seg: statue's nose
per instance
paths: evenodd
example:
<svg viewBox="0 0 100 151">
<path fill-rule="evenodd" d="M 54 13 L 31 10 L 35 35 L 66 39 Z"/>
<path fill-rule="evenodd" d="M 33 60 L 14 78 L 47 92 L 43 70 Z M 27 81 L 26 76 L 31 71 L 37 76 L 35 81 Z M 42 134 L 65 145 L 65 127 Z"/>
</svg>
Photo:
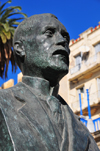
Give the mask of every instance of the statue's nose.
<svg viewBox="0 0 100 151">
<path fill-rule="evenodd" d="M 66 41 L 63 36 L 59 33 L 57 33 L 56 38 L 56 45 L 61 45 L 65 47 Z"/>
</svg>

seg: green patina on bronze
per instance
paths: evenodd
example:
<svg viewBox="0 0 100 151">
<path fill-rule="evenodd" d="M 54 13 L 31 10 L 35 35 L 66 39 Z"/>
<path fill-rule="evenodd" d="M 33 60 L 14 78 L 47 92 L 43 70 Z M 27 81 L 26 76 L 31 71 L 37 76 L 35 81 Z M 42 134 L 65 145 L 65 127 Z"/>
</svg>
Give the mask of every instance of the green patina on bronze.
<svg viewBox="0 0 100 151">
<path fill-rule="evenodd" d="M 55 86 L 59 81 L 62 77 L 68 73 L 69 63 L 69 52 L 70 54 L 69 45 L 69 39 L 70 41 L 69 35 L 65 27 L 64 26 L 54 15 L 50 14 L 41 14 L 39 15 L 33 15 L 32 17 L 28 18 L 20 24 L 15 33 L 14 40 L 15 55 L 17 63 L 19 64 L 19 66 L 23 73 L 23 75 L 28 75 L 28 76 L 44 78 L 50 82 L 51 86 Z M 20 53 L 23 53 L 22 58 L 20 57 Z M 15 46 L 16 41 L 18 41 L 16 45 Z M 18 48 L 19 46 L 19 50 L 18 52 Z"/>
<path fill-rule="evenodd" d="M 4 118 L 3 114 L 0 109 L 0 151 L 13 151 L 13 146 L 10 135 L 8 131 L 8 130 L 5 119 Z"/>
</svg>

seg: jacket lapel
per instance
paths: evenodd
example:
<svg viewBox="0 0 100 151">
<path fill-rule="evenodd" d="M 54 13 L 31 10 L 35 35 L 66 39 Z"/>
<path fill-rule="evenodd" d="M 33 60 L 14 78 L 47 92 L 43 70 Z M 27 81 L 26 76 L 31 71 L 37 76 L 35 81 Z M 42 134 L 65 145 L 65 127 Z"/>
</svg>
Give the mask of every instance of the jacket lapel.
<svg viewBox="0 0 100 151">
<path fill-rule="evenodd" d="M 67 104 L 66 105 L 64 108 L 65 115 L 63 116 L 65 116 L 65 120 L 67 121 L 68 130 L 66 131 L 68 131 L 69 141 L 69 151 L 81 151 L 79 150 L 83 151 L 86 151 L 86 149 L 88 145 L 89 141 L 88 140 L 88 133 L 89 133 L 87 129 L 85 127 L 75 116 Z"/>
<path fill-rule="evenodd" d="M 44 109 L 41 104 L 42 104 L 38 98 L 36 98 L 36 97 L 28 88 L 23 85 L 25 84 L 20 84 L 21 91 L 20 92 L 18 88 L 18 91 L 13 91 L 14 95 L 18 101 L 24 102 L 24 105 L 18 108 L 18 110 L 21 114 L 24 117 L 22 118 L 28 119 L 28 122 L 32 124 L 30 125 L 35 128 L 37 132 L 40 136 L 45 144 L 47 146 L 48 150 L 57 151 L 59 151 L 57 138 L 56 137 L 52 124 L 46 112 L 47 109 L 44 110 Z M 17 87 L 19 87 L 18 85 Z"/>
<path fill-rule="evenodd" d="M 0 150 L 3 150 L 1 151 L 5 150 L 9 150 L 14 151 L 13 141 L 11 137 L 10 138 L 10 133 L 8 128 L 7 125 L 5 117 L 3 113 L 3 111 L 0 106 Z"/>
</svg>

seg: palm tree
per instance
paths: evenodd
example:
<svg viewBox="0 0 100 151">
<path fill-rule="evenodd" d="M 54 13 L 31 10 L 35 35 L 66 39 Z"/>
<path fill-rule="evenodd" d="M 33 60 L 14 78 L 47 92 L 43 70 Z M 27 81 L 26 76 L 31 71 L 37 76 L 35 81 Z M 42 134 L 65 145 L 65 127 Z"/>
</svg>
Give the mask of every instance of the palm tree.
<svg viewBox="0 0 100 151">
<path fill-rule="evenodd" d="M 4 74 L 6 79 L 7 77 L 7 73 L 8 69 L 9 61 L 11 61 L 12 67 L 12 72 L 17 70 L 17 66 L 15 62 L 13 54 L 12 41 L 14 33 L 14 31 L 17 26 L 20 22 L 18 21 L 24 19 L 28 16 L 27 15 L 21 12 L 19 11 L 21 11 L 21 7 L 19 6 L 13 6 L 5 8 L 4 8 L 7 3 L 11 3 L 11 0 L 8 0 L 7 2 L 0 6 L 0 77 L 4 78 Z M 22 17 L 12 18 L 13 15 L 17 15 L 20 14 L 22 15 Z"/>
</svg>

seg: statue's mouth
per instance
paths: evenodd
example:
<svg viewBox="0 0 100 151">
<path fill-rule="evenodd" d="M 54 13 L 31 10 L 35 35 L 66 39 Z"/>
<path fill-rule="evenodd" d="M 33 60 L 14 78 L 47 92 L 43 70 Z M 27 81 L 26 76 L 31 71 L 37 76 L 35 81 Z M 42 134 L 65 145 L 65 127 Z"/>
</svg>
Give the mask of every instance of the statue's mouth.
<svg viewBox="0 0 100 151">
<path fill-rule="evenodd" d="M 54 56 L 55 55 L 61 55 L 63 61 L 69 66 L 69 55 L 67 51 L 63 48 L 64 49 L 59 49 L 55 51 L 54 51 L 52 55 Z"/>
</svg>

